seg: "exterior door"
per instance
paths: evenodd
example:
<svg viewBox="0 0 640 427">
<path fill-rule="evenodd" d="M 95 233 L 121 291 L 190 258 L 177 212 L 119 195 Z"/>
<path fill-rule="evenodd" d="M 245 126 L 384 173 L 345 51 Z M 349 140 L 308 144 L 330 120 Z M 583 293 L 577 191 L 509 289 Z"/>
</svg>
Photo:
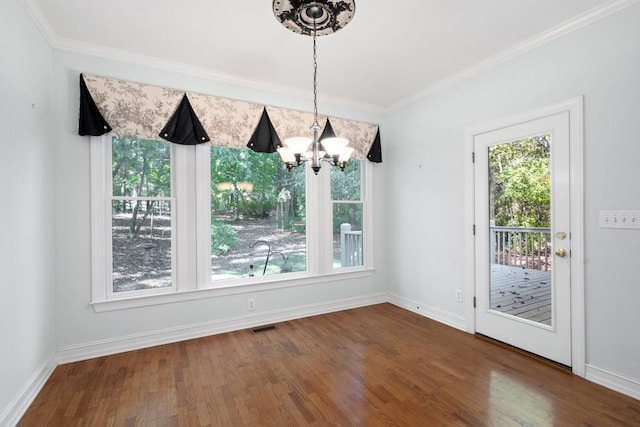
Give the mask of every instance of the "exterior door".
<svg viewBox="0 0 640 427">
<path fill-rule="evenodd" d="M 571 365 L 571 263 L 569 112 L 562 112 L 542 118 L 480 134 L 474 135 L 475 166 L 474 171 L 475 201 L 476 331 L 480 333 L 568 366 Z"/>
</svg>

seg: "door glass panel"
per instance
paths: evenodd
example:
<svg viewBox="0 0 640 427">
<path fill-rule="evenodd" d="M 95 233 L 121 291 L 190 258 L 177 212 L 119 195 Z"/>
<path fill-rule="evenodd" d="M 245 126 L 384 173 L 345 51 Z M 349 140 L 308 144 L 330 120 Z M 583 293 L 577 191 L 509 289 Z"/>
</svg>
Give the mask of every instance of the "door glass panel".
<svg viewBox="0 0 640 427">
<path fill-rule="evenodd" d="M 547 325 L 552 325 L 552 260 L 550 230 L 551 224 L 550 195 L 551 138 L 549 134 L 544 134 L 488 147 L 489 163 L 489 210 L 490 298 L 490 308 L 494 311 Z"/>
</svg>

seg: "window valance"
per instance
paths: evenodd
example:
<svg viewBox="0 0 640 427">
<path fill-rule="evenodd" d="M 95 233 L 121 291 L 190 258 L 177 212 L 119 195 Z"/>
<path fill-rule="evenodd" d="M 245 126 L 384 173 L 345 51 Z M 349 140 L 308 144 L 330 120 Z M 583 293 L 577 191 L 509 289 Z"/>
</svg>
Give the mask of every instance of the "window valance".
<svg viewBox="0 0 640 427">
<path fill-rule="evenodd" d="M 312 113 L 213 96 L 93 75 L 80 74 L 80 101 L 79 134 L 98 136 L 112 131 L 119 136 L 138 137 L 148 139 L 162 138 L 180 144 L 192 144 L 207 143 L 211 145 L 239 148 L 248 148 L 261 152 L 274 152 L 287 137 L 310 135 L 309 125 L 314 121 Z M 378 125 L 335 117 L 319 116 L 318 120 L 321 127 L 349 140 L 354 150 L 354 157 L 378 162 L 382 162 L 379 130 Z"/>
</svg>

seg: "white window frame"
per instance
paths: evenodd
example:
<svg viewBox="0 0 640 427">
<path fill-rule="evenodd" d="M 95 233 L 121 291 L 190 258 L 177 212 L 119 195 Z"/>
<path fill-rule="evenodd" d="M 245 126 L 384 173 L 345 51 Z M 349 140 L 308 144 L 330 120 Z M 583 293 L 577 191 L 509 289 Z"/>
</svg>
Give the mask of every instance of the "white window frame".
<svg viewBox="0 0 640 427">
<path fill-rule="evenodd" d="M 172 287 L 156 289 L 114 293 L 111 278 L 112 261 L 111 244 L 111 207 L 112 195 L 111 178 L 112 174 L 111 149 L 112 134 L 91 138 L 91 204 L 92 292 L 91 303 L 96 311 L 106 311 L 237 294 L 371 276 L 374 268 L 373 261 L 372 168 L 370 162 L 363 160 L 361 170 L 361 201 L 363 208 L 363 266 L 333 268 L 332 235 L 325 230 L 331 230 L 333 202 L 331 198 L 329 164 L 324 164 L 317 177 L 307 165 L 306 206 L 307 271 L 275 275 L 249 277 L 212 282 L 211 278 L 210 219 L 210 184 L 206 177 L 210 177 L 209 147 L 204 145 L 190 146 L 171 144 L 172 216 Z"/>
</svg>

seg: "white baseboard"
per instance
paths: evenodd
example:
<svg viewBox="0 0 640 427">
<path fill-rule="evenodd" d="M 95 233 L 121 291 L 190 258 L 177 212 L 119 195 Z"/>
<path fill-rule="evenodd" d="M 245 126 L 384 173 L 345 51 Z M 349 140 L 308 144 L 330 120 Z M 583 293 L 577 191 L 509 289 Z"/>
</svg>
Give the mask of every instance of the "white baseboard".
<svg viewBox="0 0 640 427">
<path fill-rule="evenodd" d="M 301 318 L 387 302 L 389 294 L 381 293 L 367 296 L 345 299 L 284 309 L 200 323 L 114 338 L 59 348 L 57 352 L 57 362 L 61 364 L 84 360 L 160 345 L 234 331 Z"/>
<path fill-rule="evenodd" d="M 402 297 L 396 294 L 390 293 L 388 296 L 388 302 L 402 308 L 413 312 L 452 327 L 466 332 L 466 317 L 449 312 L 440 309 L 435 307 L 426 305 L 419 302 Z"/>
<path fill-rule="evenodd" d="M 32 376 L 12 401 L 0 415 L 0 427 L 9 427 L 17 424 L 36 397 L 57 366 L 55 352 L 49 358 Z"/>
<path fill-rule="evenodd" d="M 640 400 L 640 380 L 630 378 L 587 364 L 586 367 L 586 379 L 603 386 L 636 399 Z"/>
</svg>

